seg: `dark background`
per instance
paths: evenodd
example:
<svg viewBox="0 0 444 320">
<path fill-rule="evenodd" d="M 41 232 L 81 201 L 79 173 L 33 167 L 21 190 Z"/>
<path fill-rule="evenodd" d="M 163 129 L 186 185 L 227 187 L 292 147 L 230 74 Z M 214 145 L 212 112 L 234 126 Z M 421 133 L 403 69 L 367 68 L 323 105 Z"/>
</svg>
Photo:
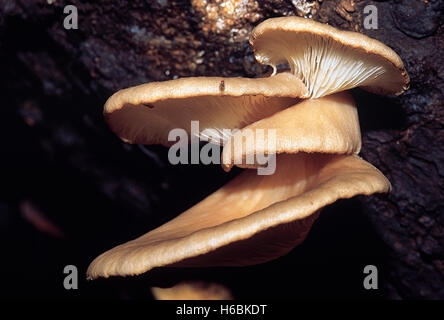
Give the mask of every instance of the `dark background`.
<svg viewBox="0 0 444 320">
<path fill-rule="evenodd" d="M 239 172 L 226 173 L 218 166 L 173 166 L 168 163 L 166 147 L 148 146 L 149 156 L 139 147 L 124 144 L 108 130 L 102 116 L 102 105 L 113 92 L 127 86 L 185 76 L 256 76 L 268 70 L 255 62 L 247 41 L 251 29 L 264 19 L 275 16 L 304 14 L 290 1 L 232 1 L 237 11 L 224 10 L 222 4 L 230 1 L 69 1 L 0 0 L 0 94 L 1 98 L 0 199 L 0 295 L 4 298 L 54 298 L 61 299 L 106 298 L 120 299 L 151 298 L 149 286 L 168 286 L 187 278 L 222 283 L 231 289 L 235 298 L 281 298 L 444 299 L 444 135 L 443 131 L 444 71 L 444 3 L 438 0 L 360 1 L 301 1 L 314 4 L 309 12 L 314 19 L 341 28 L 365 33 L 391 46 L 402 58 L 412 80 L 411 89 L 400 97 L 381 97 L 353 89 L 359 108 L 363 142 L 362 156 L 381 170 L 393 184 L 393 192 L 387 196 L 359 197 L 338 202 L 323 210 L 306 241 L 286 256 L 265 264 L 241 268 L 157 269 L 140 277 L 89 281 L 84 280 L 87 266 L 98 254 L 164 223 L 215 190 Z M 377 265 L 379 272 L 379 290 L 369 291 L 363 289 L 363 267 L 369 264 Z M 70 263 L 79 267 L 79 289 L 68 291 L 63 288 L 63 268 Z M 76 4 L 79 14 L 79 30 L 63 29 L 63 7 L 68 4 Z M 378 30 L 365 30 L 363 8 L 369 4 L 378 6 Z M 210 14 L 213 7 L 218 16 Z"/>
</svg>

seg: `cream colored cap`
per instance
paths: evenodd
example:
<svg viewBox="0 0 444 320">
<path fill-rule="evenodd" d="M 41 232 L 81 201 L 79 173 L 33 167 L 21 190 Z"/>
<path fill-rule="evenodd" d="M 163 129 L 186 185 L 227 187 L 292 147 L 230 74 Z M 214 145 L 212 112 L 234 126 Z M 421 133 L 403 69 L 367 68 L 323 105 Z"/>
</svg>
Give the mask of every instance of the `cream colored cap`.
<svg viewBox="0 0 444 320">
<path fill-rule="evenodd" d="M 399 94 L 409 88 L 409 77 L 400 57 L 390 48 L 379 41 L 357 32 L 342 31 L 329 25 L 298 17 L 283 17 L 268 19 L 258 25 L 252 32 L 250 39 L 250 44 L 259 63 L 270 65 L 275 69 L 278 64 L 289 64 L 292 73 L 302 80 L 308 91 L 307 98 L 316 98 L 356 87 L 361 87 L 366 90 L 380 94 Z"/>
<path fill-rule="evenodd" d="M 222 167 L 228 172 L 234 165 L 245 168 L 254 168 L 268 165 L 264 163 L 270 154 L 293 153 L 305 152 L 310 153 L 359 154 L 361 147 L 361 136 L 357 108 L 351 94 L 347 92 L 341 92 L 321 98 L 304 100 L 298 104 L 276 113 L 269 117 L 258 121 L 236 132 L 224 146 L 222 156 Z M 259 159 L 264 156 L 262 160 Z"/>
<path fill-rule="evenodd" d="M 172 287 L 168 288 L 152 287 L 151 291 L 156 300 L 232 300 L 233 297 L 229 289 L 222 285 L 217 283 L 208 283 L 201 281 L 184 281 Z"/>
<path fill-rule="evenodd" d="M 125 142 L 141 144 L 160 144 L 168 146 L 176 142 L 167 140 L 172 129 L 185 129 L 190 136 L 190 121 L 199 121 L 200 132 L 209 129 L 216 130 L 241 128 L 247 125 L 292 105 L 298 101 L 297 97 L 306 94 L 306 89 L 300 80 L 290 73 L 281 73 L 273 77 L 251 79 L 247 78 L 196 77 L 160 82 L 154 82 L 121 90 L 110 97 L 104 106 L 104 116 L 111 129 Z"/>
<path fill-rule="evenodd" d="M 377 169 L 357 156 L 306 154 L 301 153 L 296 155 L 283 154 L 278 156 L 276 173 L 268 176 L 258 176 L 254 170 L 247 170 L 223 187 L 174 219 L 138 238 L 116 247 L 104 253 L 95 259 L 88 268 L 87 275 L 91 278 L 115 276 L 126 276 L 142 274 L 153 268 L 169 265 L 178 266 L 227 266 L 256 264 L 274 259 L 285 254 L 305 239 L 320 210 L 338 199 L 389 191 L 391 187 L 389 182 Z"/>
</svg>

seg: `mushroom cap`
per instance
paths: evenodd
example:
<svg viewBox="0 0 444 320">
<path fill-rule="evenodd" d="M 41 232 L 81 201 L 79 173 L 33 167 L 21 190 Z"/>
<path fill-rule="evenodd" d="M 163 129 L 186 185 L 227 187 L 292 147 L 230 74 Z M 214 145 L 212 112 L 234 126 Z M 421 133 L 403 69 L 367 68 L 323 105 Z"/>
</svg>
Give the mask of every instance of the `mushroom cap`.
<svg viewBox="0 0 444 320">
<path fill-rule="evenodd" d="M 284 154 L 277 156 L 277 170 L 273 175 L 265 176 L 256 175 L 254 170 L 246 170 L 226 185 L 174 219 L 138 238 L 116 247 L 104 253 L 95 259 L 88 268 L 87 274 L 89 278 L 116 276 L 125 276 L 141 274 L 153 268 L 169 265 L 178 266 L 216 266 L 251 265 L 271 260 L 285 254 L 305 239 L 321 208 L 341 198 L 349 198 L 360 194 L 367 195 L 380 192 L 388 192 L 392 186 L 379 170 L 357 156 L 351 156 L 301 153 L 296 155 Z"/>
<path fill-rule="evenodd" d="M 342 31 L 331 26 L 308 19 L 297 17 L 282 17 L 269 19 L 259 24 L 252 32 L 250 38 L 250 44 L 259 63 L 270 65 L 275 69 L 278 64 L 288 63 L 293 73 L 303 81 L 309 91 L 307 97 L 314 98 L 357 87 L 379 94 L 399 94 L 408 89 L 410 80 L 407 72 L 400 57 L 390 48 L 379 41 L 357 32 Z"/>
<path fill-rule="evenodd" d="M 247 78 L 194 77 L 160 82 L 153 82 L 121 90 L 112 95 L 105 104 L 104 111 L 105 119 L 112 130 L 125 142 L 141 144 L 160 144 L 168 146 L 175 143 L 168 140 L 168 134 L 172 129 L 183 128 L 190 136 L 190 122 L 198 119 L 201 132 L 207 129 L 233 129 L 242 127 L 294 104 L 299 96 L 306 94 L 306 88 L 300 80 L 290 73 L 281 73 L 273 77 L 251 79 Z"/>
<path fill-rule="evenodd" d="M 178 284 L 172 287 L 168 288 L 152 287 L 151 291 L 156 300 L 232 300 L 233 297 L 229 289 L 224 286 L 220 284 L 214 283 L 207 283 L 200 281 L 186 281 Z"/>
<path fill-rule="evenodd" d="M 342 92 L 316 99 L 308 99 L 245 127 L 237 132 L 228 140 L 223 149 L 222 158 L 222 165 L 225 171 L 229 171 L 234 165 L 245 168 L 254 168 L 258 166 L 255 155 L 259 153 L 263 155 L 272 154 L 305 152 L 310 153 L 359 154 L 361 147 L 361 138 L 357 107 L 350 93 L 346 92 Z M 270 137 L 269 130 L 275 130 L 275 135 Z M 258 132 L 263 132 L 263 138 L 258 136 Z M 246 159 L 250 159 L 255 163 L 249 163 Z"/>
</svg>

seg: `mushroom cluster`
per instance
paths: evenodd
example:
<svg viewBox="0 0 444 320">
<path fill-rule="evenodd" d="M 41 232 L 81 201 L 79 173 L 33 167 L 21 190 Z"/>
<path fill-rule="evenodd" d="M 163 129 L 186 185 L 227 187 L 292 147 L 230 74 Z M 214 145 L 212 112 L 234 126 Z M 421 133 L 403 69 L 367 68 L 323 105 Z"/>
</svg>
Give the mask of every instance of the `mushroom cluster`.
<svg viewBox="0 0 444 320">
<path fill-rule="evenodd" d="M 130 143 L 171 145 L 167 135 L 172 129 L 181 128 L 188 131 L 191 120 L 199 120 L 202 135 L 209 130 L 216 134 L 225 129 L 241 129 L 230 136 L 223 136 L 222 167 L 227 171 L 233 167 L 258 168 L 260 163 L 247 164 L 244 160 L 259 153 L 276 155 L 276 171 L 270 175 L 257 175 L 254 170 L 246 170 L 224 186 L 172 220 L 136 239 L 118 246 L 102 254 L 91 263 L 87 272 L 89 278 L 136 275 L 161 266 L 242 266 L 265 262 L 284 255 L 306 238 L 321 209 L 341 198 L 390 192 L 391 184 L 380 171 L 359 157 L 361 139 L 357 108 L 348 90 L 357 87 L 379 94 L 400 94 L 409 87 L 409 77 L 399 56 L 390 48 L 378 41 L 358 33 L 338 30 L 330 26 L 298 17 L 266 19 L 251 32 L 250 43 L 258 62 L 272 66 L 274 72 L 270 77 L 252 79 L 240 78 L 197 77 L 150 83 L 122 90 L 110 97 L 104 108 L 105 118 L 111 129 L 124 141 Z M 243 146 L 242 152 L 233 152 L 235 137 L 250 129 L 275 129 L 275 147 L 271 149 L 266 142 L 259 146 Z M 276 72 L 279 64 L 288 64 L 290 71 Z"/>
</svg>

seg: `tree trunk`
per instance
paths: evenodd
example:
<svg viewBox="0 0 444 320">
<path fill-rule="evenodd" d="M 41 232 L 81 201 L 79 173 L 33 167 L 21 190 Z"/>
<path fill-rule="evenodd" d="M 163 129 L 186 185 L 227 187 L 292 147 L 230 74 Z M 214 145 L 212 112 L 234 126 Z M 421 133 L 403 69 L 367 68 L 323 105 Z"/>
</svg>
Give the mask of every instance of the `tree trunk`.
<svg viewBox="0 0 444 320">
<path fill-rule="evenodd" d="M 379 263 L 384 273 L 383 292 L 385 298 L 444 298 L 444 49 L 444 3 L 440 0 L 361 1 L 357 0 L 325 1 L 214 1 L 124 0 L 120 1 L 0 0 L 0 40 L 2 108 L 2 196 L 0 200 L 2 241 L 9 244 L 5 250 L 11 263 L 2 274 L 12 294 L 38 295 L 40 290 L 23 287 L 26 282 L 46 286 L 46 295 L 56 295 L 64 264 L 74 260 L 82 273 L 94 256 L 123 241 L 129 240 L 168 220 L 195 203 L 230 179 L 235 173 L 225 174 L 219 167 L 199 166 L 172 166 L 167 162 L 166 149 L 159 147 L 144 148 L 122 144 L 109 130 L 102 119 L 102 107 L 107 97 L 118 89 L 142 83 L 192 76 L 257 76 L 269 70 L 256 62 L 249 47 L 248 38 L 253 27 L 266 18 L 287 15 L 310 15 L 316 20 L 344 29 L 362 32 L 383 42 L 394 49 L 402 58 L 411 78 L 411 89 L 399 97 L 382 97 L 353 89 L 359 110 L 363 141 L 362 156 L 382 171 L 392 183 L 393 191 L 387 196 L 361 197 L 350 205 L 341 202 L 321 218 L 306 246 L 296 250 L 282 262 L 301 261 L 332 249 L 329 240 L 338 245 L 328 257 L 342 262 L 341 267 L 332 268 L 346 277 L 346 262 L 357 259 L 365 265 Z M 78 10 L 78 29 L 64 29 L 65 5 L 73 4 Z M 216 280 L 228 282 L 240 296 L 254 297 L 252 279 L 244 281 L 251 291 L 223 275 Z M 377 29 L 365 29 L 366 5 L 377 7 Z M 261 276 L 284 265 L 277 262 L 266 267 L 252 267 L 252 274 Z M 40 278 L 55 279 L 49 284 L 30 275 L 25 266 L 32 260 Z M 85 283 L 88 296 L 112 294 Z M 307 277 L 321 279 L 315 290 L 326 290 L 320 283 L 325 280 L 331 286 L 341 283 L 312 274 Z M 40 228 L 30 216 L 47 219 L 54 228 Z M 6 278 L 11 273 L 20 275 L 20 286 Z M 246 276 L 244 269 L 230 269 L 238 278 Z M 275 284 L 263 280 L 260 289 L 276 288 Z M 122 286 L 128 289 L 128 285 L 119 283 L 113 288 L 123 297 Z M 356 236 L 365 246 L 351 245 Z M 334 227 L 345 234 L 339 236 L 328 229 Z M 363 231 L 367 238 L 359 238 L 359 231 Z M 329 263 L 321 259 L 312 263 Z M 362 278 L 362 267 L 356 277 Z M 296 264 L 303 271 L 311 270 Z M 291 275 L 291 269 L 282 272 Z"/>
</svg>

